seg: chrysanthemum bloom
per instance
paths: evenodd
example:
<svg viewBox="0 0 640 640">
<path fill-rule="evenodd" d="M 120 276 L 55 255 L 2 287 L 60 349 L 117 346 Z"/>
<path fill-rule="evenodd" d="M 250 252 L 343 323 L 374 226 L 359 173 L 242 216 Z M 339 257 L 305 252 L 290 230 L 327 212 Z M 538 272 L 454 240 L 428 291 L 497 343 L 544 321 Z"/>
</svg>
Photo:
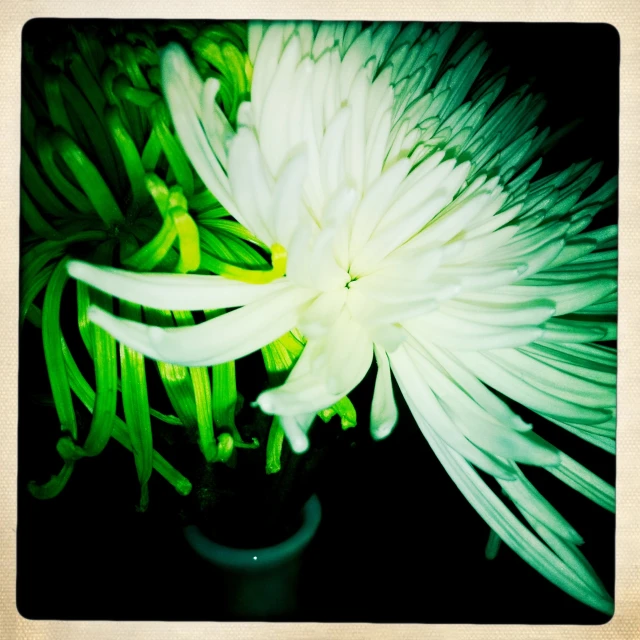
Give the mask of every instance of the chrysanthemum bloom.
<svg viewBox="0 0 640 640">
<path fill-rule="evenodd" d="M 498 102 L 503 76 L 478 76 L 489 53 L 476 34 L 452 49 L 457 28 L 449 24 L 431 31 L 418 24 L 253 24 L 249 27 L 249 50 L 254 66 L 250 100 L 239 107 L 237 128 L 232 128 L 215 105 L 216 81 L 202 82 L 180 47 L 167 47 L 162 62 L 163 86 L 178 134 L 201 178 L 229 212 L 286 261 L 286 274 L 266 284 L 195 275 L 135 275 L 74 263 L 68 268 L 74 277 L 129 301 L 178 309 L 229 308 L 234 310 L 194 327 L 164 329 L 121 319 L 95 308 L 90 317 L 124 343 L 153 358 L 194 366 L 220 363 L 249 354 L 295 328 L 304 336 L 304 349 L 284 384 L 261 393 L 256 402 L 265 413 L 277 415 L 295 451 L 306 451 L 307 433 L 318 411 L 335 404 L 361 382 L 375 358 L 377 374 L 371 412 L 371 432 L 376 439 L 388 435 L 398 419 L 391 382 L 393 374 L 423 434 L 458 487 L 499 538 L 560 588 L 598 610 L 612 612 L 611 598 L 578 548 L 582 537 L 528 481 L 519 465 L 540 466 L 606 509 L 614 509 L 613 488 L 537 434 L 492 391 L 498 391 L 598 447 L 613 452 L 616 352 L 595 343 L 615 337 L 616 285 L 616 227 L 585 231 L 598 211 L 614 202 L 614 181 L 587 197 L 582 196 L 600 170 L 586 161 L 533 183 L 540 162 L 534 162 L 549 132 L 537 133 L 534 123 L 544 104 L 524 88 Z M 483 480 L 476 468 L 494 477 L 531 527 L 525 526 Z"/>
</svg>

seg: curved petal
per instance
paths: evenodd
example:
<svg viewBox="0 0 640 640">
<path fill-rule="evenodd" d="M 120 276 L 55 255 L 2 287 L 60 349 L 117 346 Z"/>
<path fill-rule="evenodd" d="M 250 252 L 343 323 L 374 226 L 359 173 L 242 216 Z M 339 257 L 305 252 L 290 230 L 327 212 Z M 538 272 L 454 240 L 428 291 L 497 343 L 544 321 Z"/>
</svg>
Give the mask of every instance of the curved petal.
<svg viewBox="0 0 640 640">
<path fill-rule="evenodd" d="M 99 267 L 80 261 L 69 261 L 68 272 L 74 278 L 124 300 L 157 309 L 186 310 L 218 309 L 243 306 L 284 289 L 288 285 L 283 277 L 266 284 L 251 284 L 233 280 L 220 276 L 187 274 L 139 273 L 108 267 Z"/>
<path fill-rule="evenodd" d="M 265 413 L 280 416 L 316 412 L 333 405 L 360 383 L 370 367 L 373 353 L 372 344 L 355 323 L 340 323 L 341 338 L 330 334 L 324 339 L 310 339 L 284 385 L 261 393 L 256 402 Z"/>
<path fill-rule="evenodd" d="M 187 155 L 204 183 L 226 209 L 233 215 L 237 214 L 237 208 L 231 196 L 228 181 L 220 158 L 216 155 L 206 134 L 201 117 L 201 113 L 204 85 L 183 48 L 176 44 L 170 44 L 161 53 L 161 63 L 162 85 L 174 125 Z M 215 130 L 219 127 L 224 128 L 224 123 L 213 124 L 208 116 L 206 129 Z M 210 85 L 209 94 L 206 98 L 211 99 L 210 93 L 215 85 Z M 221 112 L 215 115 L 221 117 Z"/>
<path fill-rule="evenodd" d="M 568 594 L 600 611 L 609 614 L 613 612 L 613 602 L 610 596 L 604 592 L 598 580 L 592 577 L 588 579 L 583 571 L 577 572 L 573 566 L 551 550 L 523 525 L 516 518 L 461 455 L 448 448 L 428 430 L 424 433 L 429 443 L 447 472 L 469 502 L 479 514 L 508 546 L 545 577 Z M 587 561 L 583 559 L 582 563 L 586 565 Z"/>
<path fill-rule="evenodd" d="M 286 415 L 278 418 L 294 452 L 299 454 L 303 453 L 308 449 L 309 443 L 307 434 L 316 416 L 316 412 L 309 412 L 290 416 Z"/>
<path fill-rule="evenodd" d="M 169 363 L 190 366 L 207 366 L 224 363 L 247 355 L 278 338 L 296 325 L 300 308 L 314 296 L 315 292 L 295 287 L 289 287 L 239 309 L 194 326 L 167 328 L 155 327 L 120 319 L 95 307 L 90 308 L 90 319 L 110 333 L 118 340 L 151 358 Z"/>
<path fill-rule="evenodd" d="M 378 346 L 374 344 L 374 352 L 378 368 L 375 385 L 371 409 L 370 427 L 371 435 L 376 440 L 380 440 L 388 436 L 394 428 L 398 419 L 398 410 L 394 399 L 390 368 L 388 357 L 385 351 Z"/>
</svg>

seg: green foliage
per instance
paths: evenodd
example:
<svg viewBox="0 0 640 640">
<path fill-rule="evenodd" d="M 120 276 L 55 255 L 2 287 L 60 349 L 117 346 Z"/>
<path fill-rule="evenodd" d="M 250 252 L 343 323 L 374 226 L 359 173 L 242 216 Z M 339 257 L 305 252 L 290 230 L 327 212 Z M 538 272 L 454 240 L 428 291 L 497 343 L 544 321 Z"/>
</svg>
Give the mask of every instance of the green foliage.
<svg viewBox="0 0 640 640">
<path fill-rule="evenodd" d="M 246 26 L 233 23 L 218 24 L 96 25 L 47 34 L 25 41 L 22 106 L 21 213 L 24 224 L 21 272 L 21 325 L 25 319 L 42 328 L 43 348 L 54 402 L 63 434 L 57 448 L 63 462 L 62 470 L 44 485 L 29 484 L 33 496 L 46 499 L 58 494 L 69 479 L 77 459 L 99 455 L 112 437 L 132 451 L 142 491 L 140 509 L 147 508 L 149 478 L 154 467 L 182 494 L 190 492 L 190 483 L 153 450 L 152 417 L 176 426 L 194 430 L 206 462 L 228 461 L 236 445 L 247 447 L 236 430 L 231 439 L 223 432 L 218 443 L 213 430 L 214 408 L 221 400 L 213 400 L 211 368 L 189 368 L 158 362 L 156 368 L 176 415 L 167 415 L 153 408 L 148 392 L 144 357 L 123 345 L 118 350 L 114 339 L 87 319 L 90 303 L 112 311 L 115 304 L 110 296 L 77 284 L 77 316 L 79 332 L 95 366 L 95 389 L 84 379 L 62 333 L 63 295 L 68 280 L 64 264 L 69 257 L 141 271 L 223 273 L 227 269 L 261 268 L 270 273 L 268 261 L 254 247 L 257 241 L 243 227 L 232 220 L 195 174 L 175 132 L 160 89 L 159 48 L 173 39 L 192 42 L 196 63 L 204 77 L 220 79 L 219 105 L 233 124 L 239 102 L 248 96 L 252 71 L 246 51 Z M 119 314 L 153 321 L 160 325 L 194 323 L 193 316 L 137 307 L 120 302 Z M 78 428 L 75 397 L 92 413 L 87 432 Z M 235 376 L 225 379 L 225 397 L 236 398 Z M 124 414 L 116 415 L 120 395 Z M 227 408 L 233 415 L 235 401 Z"/>
</svg>

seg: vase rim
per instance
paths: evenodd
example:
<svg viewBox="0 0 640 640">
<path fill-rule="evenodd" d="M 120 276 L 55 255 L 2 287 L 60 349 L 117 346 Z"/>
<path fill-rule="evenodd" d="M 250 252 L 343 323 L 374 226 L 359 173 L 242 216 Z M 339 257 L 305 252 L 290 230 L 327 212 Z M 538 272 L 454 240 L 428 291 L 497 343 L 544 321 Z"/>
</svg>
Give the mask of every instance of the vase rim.
<svg viewBox="0 0 640 640">
<path fill-rule="evenodd" d="M 264 569 L 281 564 L 300 553 L 309 543 L 315 534 L 320 523 L 322 510 L 318 497 L 314 493 L 305 504 L 302 510 L 302 523 L 296 532 L 282 542 L 267 547 L 242 549 L 226 546 L 213 541 L 205 535 L 197 525 L 189 525 L 184 528 L 184 534 L 191 547 L 202 557 L 215 565 L 239 569 Z"/>
</svg>

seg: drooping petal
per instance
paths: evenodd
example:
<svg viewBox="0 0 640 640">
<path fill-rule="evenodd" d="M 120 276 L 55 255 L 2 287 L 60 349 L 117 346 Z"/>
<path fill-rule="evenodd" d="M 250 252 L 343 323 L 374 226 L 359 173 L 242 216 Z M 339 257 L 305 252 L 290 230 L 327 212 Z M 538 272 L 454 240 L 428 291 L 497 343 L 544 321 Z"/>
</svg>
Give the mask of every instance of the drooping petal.
<svg viewBox="0 0 640 640">
<path fill-rule="evenodd" d="M 243 306 L 289 287 L 283 277 L 266 284 L 251 284 L 219 276 L 188 274 L 140 273 L 108 267 L 99 267 L 80 261 L 69 261 L 68 272 L 74 278 L 124 300 L 145 306 L 160 309 L 183 310 L 220 309 Z"/>
<path fill-rule="evenodd" d="M 586 581 L 584 572 L 578 572 L 552 551 L 516 519 L 460 454 L 448 448 L 431 433 L 427 431 L 425 435 L 449 475 L 473 507 L 505 543 L 533 567 L 558 587 L 574 597 L 605 613 L 613 613 L 613 602 L 610 596 L 603 592 L 600 582 L 592 577 Z"/>
<path fill-rule="evenodd" d="M 258 396 L 257 403 L 264 412 L 273 415 L 295 415 L 313 411 L 317 412 L 334 404 L 351 391 L 365 376 L 370 366 L 372 358 L 372 344 L 365 336 L 355 337 L 359 328 L 346 323 L 339 326 L 343 333 L 342 339 L 315 339 L 309 340 L 301 356 L 284 385 L 265 391 Z"/>
<path fill-rule="evenodd" d="M 374 439 L 379 440 L 388 436 L 396 425 L 398 418 L 398 410 L 394 399 L 390 368 L 387 354 L 383 349 L 374 344 L 374 352 L 378 369 L 371 408 L 370 427 L 371 434 Z"/>
<path fill-rule="evenodd" d="M 278 338 L 296 325 L 301 307 L 315 296 L 315 292 L 294 287 L 287 287 L 241 308 L 204 322 L 196 326 L 167 328 L 154 327 L 118 318 L 95 307 L 90 308 L 91 320 L 108 331 L 121 342 L 151 358 L 165 362 L 191 366 L 206 366 L 223 363 L 247 355 Z"/>
</svg>

